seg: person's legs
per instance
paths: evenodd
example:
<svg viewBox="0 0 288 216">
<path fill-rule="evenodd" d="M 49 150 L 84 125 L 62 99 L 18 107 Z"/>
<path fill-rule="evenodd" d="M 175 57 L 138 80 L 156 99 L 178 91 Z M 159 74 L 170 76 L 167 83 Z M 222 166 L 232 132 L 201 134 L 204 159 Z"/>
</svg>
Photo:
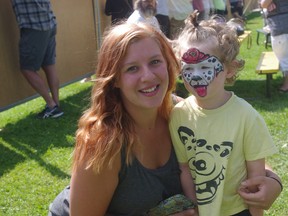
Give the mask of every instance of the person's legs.
<svg viewBox="0 0 288 216">
<path fill-rule="evenodd" d="M 56 28 L 51 30 L 45 31 L 39 31 L 31 29 L 21 29 L 21 35 L 19 43 L 19 52 L 20 64 L 21 72 L 28 82 L 32 87 L 34 89 L 42 96 L 46 103 L 45 109 L 38 114 L 38 118 L 46 118 L 50 117 L 55 118 L 59 117 L 63 115 L 63 113 L 58 106 L 59 102 L 59 97 L 58 93 L 59 89 L 59 83 L 58 79 L 56 75 L 55 64 L 55 53 L 56 41 L 55 43 Z M 45 82 L 42 78 L 37 72 L 42 66 L 46 76 L 47 82 L 50 88 L 50 92 Z M 49 95 L 51 90 L 52 97 Z"/>
<path fill-rule="evenodd" d="M 56 62 L 56 28 L 50 31 L 50 33 L 47 44 L 48 44 L 43 61 L 42 65 L 42 69 L 44 70 L 46 76 L 47 82 L 49 86 L 52 97 L 55 103 L 59 106 L 59 80 L 57 74 L 55 62 Z"/>
<path fill-rule="evenodd" d="M 280 66 L 280 68 L 283 74 L 283 81 L 282 86 L 278 89 L 281 91 L 287 91 L 288 93 L 288 51 L 287 53 L 288 47 L 288 34 L 284 34 L 276 36 L 271 36 L 272 49 L 279 60 Z"/>
<path fill-rule="evenodd" d="M 42 96 L 46 103 L 49 108 L 53 108 L 56 104 L 57 105 L 51 97 L 48 89 L 45 82 L 37 72 L 29 70 L 21 70 L 22 73 L 25 78 L 34 90 L 35 90 Z"/>
<path fill-rule="evenodd" d="M 44 66 L 42 67 L 45 73 L 49 87 L 51 92 L 52 98 L 55 104 L 54 103 L 54 107 L 56 105 L 60 106 L 59 101 L 59 80 L 56 71 L 56 66 L 54 65 L 47 65 L 49 66 Z"/>
<path fill-rule="evenodd" d="M 288 71 L 283 71 L 283 81 L 282 86 L 278 89 L 281 91 L 288 92 Z"/>
<path fill-rule="evenodd" d="M 54 107 L 56 104 L 50 96 L 49 91 L 45 82 L 42 78 L 37 72 L 39 70 L 45 55 L 46 50 L 48 45 L 49 31 L 39 31 L 31 29 L 21 29 L 20 33 L 19 50 L 20 68 L 23 75 L 28 82 L 34 90 L 42 96 L 46 103 L 50 108 Z"/>
</svg>

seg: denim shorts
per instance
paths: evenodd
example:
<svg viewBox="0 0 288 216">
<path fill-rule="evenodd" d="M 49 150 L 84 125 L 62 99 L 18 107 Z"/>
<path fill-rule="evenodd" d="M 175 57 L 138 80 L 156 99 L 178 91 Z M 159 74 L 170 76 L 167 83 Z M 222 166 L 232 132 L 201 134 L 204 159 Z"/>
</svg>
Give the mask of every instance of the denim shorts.
<svg viewBox="0 0 288 216">
<path fill-rule="evenodd" d="M 20 68 L 22 70 L 27 70 L 38 71 L 42 66 L 46 66 L 55 64 L 56 54 L 56 28 L 49 30 L 45 31 L 41 31 L 32 29 L 22 28 L 20 31 L 19 52 Z"/>
</svg>

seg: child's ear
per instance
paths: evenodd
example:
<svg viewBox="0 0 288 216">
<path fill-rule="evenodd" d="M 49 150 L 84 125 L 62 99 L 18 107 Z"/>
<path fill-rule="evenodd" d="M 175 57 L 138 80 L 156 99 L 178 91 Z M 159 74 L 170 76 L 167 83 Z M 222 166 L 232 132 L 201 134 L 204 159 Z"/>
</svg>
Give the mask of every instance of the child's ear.
<svg viewBox="0 0 288 216">
<path fill-rule="evenodd" d="M 235 70 L 231 70 L 231 69 L 232 68 L 228 69 L 226 76 L 227 79 L 228 77 L 228 79 L 233 77 L 236 73 L 235 74 Z"/>
<path fill-rule="evenodd" d="M 233 78 L 231 77 L 235 76 L 237 70 L 237 66 L 238 62 L 235 60 L 233 60 L 228 67 L 227 74 L 226 73 L 226 78 Z"/>
</svg>

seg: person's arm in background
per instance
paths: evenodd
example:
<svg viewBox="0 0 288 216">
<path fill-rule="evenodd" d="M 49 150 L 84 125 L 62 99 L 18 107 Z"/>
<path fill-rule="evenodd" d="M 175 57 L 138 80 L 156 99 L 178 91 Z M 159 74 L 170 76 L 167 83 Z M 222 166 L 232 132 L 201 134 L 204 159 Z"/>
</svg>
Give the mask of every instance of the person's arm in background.
<svg viewBox="0 0 288 216">
<path fill-rule="evenodd" d="M 269 11 L 271 11 L 275 9 L 276 7 L 276 6 L 273 2 L 273 0 L 261 0 L 260 5 L 262 8 L 265 8 Z"/>
<path fill-rule="evenodd" d="M 266 172 L 266 176 L 261 176 L 255 177 L 248 179 L 243 182 L 242 183 L 238 191 L 239 195 L 244 199 L 245 203 L 251 206 L 252 206 L 264 209 L 269 209 L 280 194 L 283 188 L 280 177 L 274 172 L 272 170 L 268 165 L 265 165 Z M 254 193 L 252 193 L 246 189 L 252 186 L 256 186 L 258 187 L 258 191 Z"/>
</svg>

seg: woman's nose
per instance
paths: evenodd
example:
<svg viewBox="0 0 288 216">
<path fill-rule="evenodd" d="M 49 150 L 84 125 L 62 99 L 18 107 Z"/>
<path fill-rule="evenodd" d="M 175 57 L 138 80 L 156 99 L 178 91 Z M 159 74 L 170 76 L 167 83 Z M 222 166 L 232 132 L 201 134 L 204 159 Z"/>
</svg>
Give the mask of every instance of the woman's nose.
<svg viewBox="0 0 288 216">
<path fill-rule="evenodd" d="M 153 71 L 153 69 L 152 71 L 149 67 L 145 66 L 144 68 L 143 66 L 142 78 L 143 80 L 154 79 L 155 75 Z"/>
</svg>

